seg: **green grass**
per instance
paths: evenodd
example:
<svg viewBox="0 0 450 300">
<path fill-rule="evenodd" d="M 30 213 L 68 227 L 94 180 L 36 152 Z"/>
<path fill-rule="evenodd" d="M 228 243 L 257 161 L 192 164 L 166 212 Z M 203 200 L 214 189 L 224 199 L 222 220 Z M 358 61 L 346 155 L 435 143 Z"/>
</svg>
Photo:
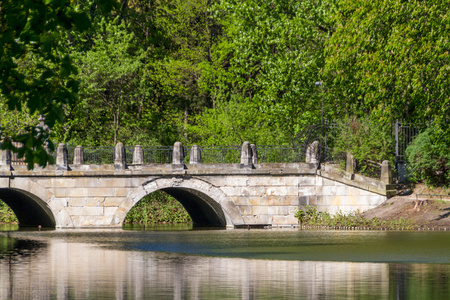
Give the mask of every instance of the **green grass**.
<svg viewBox="0 0 450 300">
<path fill-rule="evenodd" d="M 319 212 L 315 206 L 305 206 L 297 210 L 295 215 L 302 226 L 337 228 L 369 228 L 374 229 L 403 230 L 412 230 L 418 226 L 410 220 L 403 218 L 387 221 L 376 218 L 368 219 L 358 213 L 352 213 L 346 214 L 339 212 L 334 215 L 333 216 L 326 212 Z"/>
<path fill-rule="evenodd" d="M 18 221 L 15 214 L 14 213 L 4 202 L 0 200 L 0 223 L 3 224 L 16 224 L 19 222 Z"/>
<path fill-rule="evenodd" d="M 127 224 L 139 224 L 162 223 L 188 223 L 192 221 L 189 215 L 181 204 L 176 199 L 161 191 L 157 191 L 146 196 L 133 207 L 126 216 L 124 223 Z"/>
</svg>

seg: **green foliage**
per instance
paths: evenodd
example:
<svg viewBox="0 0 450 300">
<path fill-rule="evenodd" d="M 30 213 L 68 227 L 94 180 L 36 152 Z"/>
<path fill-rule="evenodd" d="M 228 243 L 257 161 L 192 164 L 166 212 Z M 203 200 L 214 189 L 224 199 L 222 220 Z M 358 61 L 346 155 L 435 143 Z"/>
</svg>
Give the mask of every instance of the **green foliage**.
<svg viewBox="0 0 450 300">
<path fill-rule="evenodd" d="M 202 74 L 199 84 L 211 97 L 212 107 L 201 115 L 191 129 L 196 139 L 210 143 L 223 137 L 235 144 L 245 140 L 258 143 L 293 143 L 293 137 L 309 123 L 318 120 L 320 113 L 319 103 L 321 96 L 314 82 L 320 79 L 320 69 L 323 65 L 323 43 L 331 32 L 326 20 L 330 1 L 280 1 L 270 2 L 258 0 L 239 1 L 225 0 L 211 7 L 217 23 L 221 25 L 222 34 L 211 49 L 210 59 L 202 64 Z M 219 126 L 209 126 L 217 119 Z"/>
<path fill-rule="evenodd" d="M 339 0 L 332 14 L 335 31 L 326 44 L 324 75 L 329 88 L 327 96 L 335 102 L 333 112 L 338 115 L 348 114 L 360 116 L 373 115 L 378 119 L 390 122 L 397 119 L 418 122 L 425 120 L 433 120 L 437 123 L 448 126 L 447 118 L 450 112 L 450 71 L 448 67 L 450 60 L 449 52 L 450 40 L 446 37 L 450 36 L 450 2 L 446 0 L 421 1 L 383 0 L 366 1 L 362 0 Z"/>
<path fill-rule="evenodd" d="M 145 98 L 146 90 L 140 78 L 140 72 L 143 65 L 142 61 L 143 55 L 142 49 L 136 49 L 134 42 L 134 35 L 128 31 L 124 23 L 116 24 L 117 20 L 110 22 L 103 19 L 99 23 L 100 28 L 93 39 L 93 46 L 87 51 L 74 54 L 75 60 L 80 69 L 78 77 L 81 81 L 80 90 L 81 100 L 66 110 L 67 121 L 60 130 L 62 137 L 61 139 L 66 141 L 70 139 L 74 142 L 78 142 L 74 133 L 82 134 L 83 144 L 104 144 L 114 145 L 129 134 L 121 127 L 132 127 L 132 122 L 142 116 L 143 102 Z"/>
<path fill-rule="evenodd" d="M 319 212 L 315 206 L 304 206 L 297 209 L 295 215 L 301 225 L 306 226 L 331 227 L 332 228 L 370 228 L 374 229 L 405 230 L 410 230 L 414 228 L 415 224 L 413 221 L 402 218 L 396 220 L 384 221 L 377 218 L 368 219 L 358 213 L 353 213 L 345 214 L 340 211 L 333 216 L 326 212 Z"/>
<path fill-rule="evenodd" d="M 8 223 L 8 224 L 12 223 L 17 224 L 18 222 L 17 218 L 14 213 L 4 202 L 0 200 L 0 224 L 4 223 Z"/>
<path fill-rule="evenodd" d="M 157 191 L 148 195 L 138 202 L 128 213 L 124 222 L 126 224 L 130 224 L 163 223 L 186 223 L 191 222 L 191 218 L 180 203 L 172 197 L 161 191 Z"/>
<path fill-rule="evenodd" d="M 87 30 L 90 26 L 90 19 L 85 12 L 79 11 L 77 6 L 70 0 L 21 1 L 7 0 L 0 3 L 1 16 L 0 21 L 0 97 L 5 99 L 9 110 L 21 112 L 24 106 L 32 116 L 34 113 L 45 115 L 48 126 L 52 127 L 56 122 L 62 122 L 62 112 L 65 105 L 73 103 L 77 98 L 79 84 L 76 78 L 77 72 L 70 55 L 67 43 L 63 38 L 68 31 L 79 32 Z M 37 131 L 36 126 L 28 126 L 21 135 L 9 134 L 2 129 L 2 149 L 9 148 L 17 153 L 18 149 L 12 146 L 14 141 L 24 142 L 22 152 L 26 157 L 29 169 L 37 162 L 44 167 L 51 158 L 42 151 L 44 144 L 48 142 L 48 136 L 42 135 L 38 138 L 34 137 Z M 104 0 L 98 4 L 108 4 L 114 1 Z"/>
<path fill-rule="evenodd" d="M 363 118 L 353 118 L 345 118 L 339 125 L 339 132 L 333 149 L 334 154 L 351 152 L 358 161 L 370 160 L 380 163 L 384 160 L 389 160 L 393 162 L 392 144 L 393 142 L 390 132 L 391 128 L 383 124 L 377 123 L 367 117 Z"/>
<path fill-rule="evenodd" d="M 426 185 L 433 186 L 443 186 L 450 187 L 450 137 L 445 131 L 438 127 L 430 127 L 418 135 L 410 145 L 406 148 L 406 156 L 409 170 L 413 180 L 418 181 L 423 181 Z"/>
<path fill-rule="evenodd" d="M 205 109 L 203 113 L 196 116 L 195 119 L 196 125 L 192 125 L 187 127 L 194 142 L 205 145 L 241 145 L 245 141 L 250 141 L 255 144 L 262 145 L 280 144 L 286 141 L 286 137 L 279 132 L 281 131 L 269 130 L 273 125 L 271 121 L 261 110 L 256 103 L 244 101 L 234 98 L 227 101 L 217 100 L 214 108 Z"/>
</svg>

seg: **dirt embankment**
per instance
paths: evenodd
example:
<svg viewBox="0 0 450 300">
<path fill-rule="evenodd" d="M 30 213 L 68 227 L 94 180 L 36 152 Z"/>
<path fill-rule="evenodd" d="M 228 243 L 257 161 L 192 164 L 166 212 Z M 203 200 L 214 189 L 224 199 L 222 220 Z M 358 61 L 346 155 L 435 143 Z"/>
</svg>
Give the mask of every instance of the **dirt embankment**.
<svg viewBox="0 0 450 300">
<path fill-rule="evenodd" d="M 421 184 L 414 186 L 407 186 L 409 185 L 398 186 L 397 191 L 398 195 L 389 199 L 381 205 L 363 213 L 363 216 L 370 218 L 376 217 L 382 220 L 396 220 L 401 218 L 406 219 L 418 226 L 416 227 L 441 229 L 446 228 L 450 231 L 450 190 L 441 188 L 430 189 Z"/>
</svg>

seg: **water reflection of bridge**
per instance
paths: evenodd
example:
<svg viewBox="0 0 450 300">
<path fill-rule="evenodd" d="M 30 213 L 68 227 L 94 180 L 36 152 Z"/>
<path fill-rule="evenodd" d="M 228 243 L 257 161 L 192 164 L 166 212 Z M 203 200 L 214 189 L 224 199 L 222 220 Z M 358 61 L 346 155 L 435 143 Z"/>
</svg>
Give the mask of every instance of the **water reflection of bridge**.
<svg viewBox="0 0 450 300">
<path fill-rule="evenodd" d="M 251 225 L 294 226 L 298 224 L 294 213 L 300 205 L 315 205 L 322 211 L 337 212 L 362 211 L 376 206 L 383 202 L 390 193 L 389 165 L 382 166 L 381 181 L 360 176 L 347 168 L 346 172 L 325 164 L 319 165 L 317 144 L 312 144 L 301 152 L 298 157 L 304 157 L 304 161 L 299 161 L 291 156 L 292 162 L 258 162 L 257 148 L 245 141 L 239 152 L 239 163 L 203 163 L 200 149 L 194 145 L 191 149 L 188 162 L 183 145 L 176 143 L 172 150 L 172 163 L 144 163 L 144 154 L 141 146 L 134 147 L 132 163 L 128 163 L 124 146 L 119 143 L 115 150 L 114 164 L 86 164 L 82 147 L 75 148 L 71 165 L 65 144 L 58 146 L 55 165 L 27 171 L 26 166 L 12 165 L 10 153 L 3 151 L 0 158 L 0 198 L 10 206 L 16 214 L 22 226 L 43 226 L 63 228 L 86 227 L 120 227 L 128 211 L 145 196 L 157 190 L 162 190 L 176 198 L 185 208 L 192 218 L 195 226 L 214 226 L 229 227 Z"/>
<path fill-rule="evenodd" d="M 386 299 L 389 292 L 389 264 L 332 262 L 253 260 L 224 258 L 198 257 L 152 252 L 134 252 L 111 250 L 92 245 L 53 240 L 40 247 L 13 257 L 12 260 L 0 259 L 0 299 L 99 299 L 225 299 L 342 299 L 357 298 L 361 295 L 370 295 L 377 299 Z"/>
</svg>

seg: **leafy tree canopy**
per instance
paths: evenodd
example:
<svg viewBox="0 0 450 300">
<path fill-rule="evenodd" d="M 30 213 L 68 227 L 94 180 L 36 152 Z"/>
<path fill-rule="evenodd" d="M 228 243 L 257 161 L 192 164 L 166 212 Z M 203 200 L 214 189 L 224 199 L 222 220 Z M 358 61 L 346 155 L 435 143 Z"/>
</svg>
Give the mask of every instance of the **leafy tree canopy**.
<svg viewBox="0 0 450 300">
<path fill-rule="evenodd" d="M 210 60 L 204 63 L 200 83 L 207 91 L 212 99 L 213 105 L 212 109 L 204 112 L 195 132 L 200 139 L 209 139 L 209 136 L 220 135 L 220 131 L 212 132 L 213 127 L 205 126 L 221 115 L 217 122 L 226 124 L 229 131 L 236 131 L 234 143 L 239 143 L 241 139 L 248 140 L 255 143 L 265 142 L 278 143 L 294 142 L 295 136 L 305 125 L 319 119 L 321 107 L 317 105 L 322 97 L 313 82 L 320 80 L 320 70 L 323 65 L 323 45 L 332 29 L 327 22 L 329 1 L 279 1 L 271 2 L 256 0 L 243 1 L 224 0 L 211 8 L 217 21 L 222 27 L 223 34 L 212 48 Z M 249 108 L 246 115 L 242 114 L 241 110 L 233 111 L 236 105 Z M 257 136 L 266 138 L 252 140 Z M 278 132 L 272 136 L 267 132 Z M 275 138 L 270 141 L 269 135 Z M 228 111 L 229 116 L 223 115 Z M 219 112 L 213 111 L 217 107 Z"/>
<path fill-rule="evenodd" d="M 363 116 L 370 113 L 377 120 L 388 121 L 403 119 L 418 122 L 425 120 L 432 120 L 446 127 L 450 109 L 450 57 L 449 53 L 450 45 L 450 2 L 445 0 L 420 1 L 382 0 L 367 1 L 361 0 L 337 1 L 337 6 L 332 14 L 336 30 L 327 42 L 325 51 L 326 63 L 324 69 L 325 76 L 329 89 L 327 95 L 329 101 L 335 105 L 335 115 L 349 114 Z"/>
<path fill-rule="evenodd" d="M 70 32 L 83 32 L 90 28 L 90 16 L 71 0 L 52 0 L 24 1 L 6 0 L 0 2 L 0 90 L 1 96 L 5 99 L 9 109 L 20 111 L 25 106 L 31 115 L 37 113 L 45 116 L 47 125 L 53 127 L 56 122 L 62 122 L 62 112 L 64 105 L 69 104 L 76 100 L 79 84 L 76 77 L 77 72 L 70 55 L 69 42 L 63 38 Z M 19 157 L 25 155 L 29 168 L 36 162 L 43 166 L 51 159 L 42 145 L 46 144 L 52 148 L 52 144 L 48 142 L 48 136 L 44 131 L 33 126 L 29 126 L 23 134 L 7 135 L 3 129 L 1 149 L 10 149 L 19 153 Z M 112 0 L 98 0 L 93 4 L 101 6 L 105 11 L 111 11 L 115 2 Z M 22 145 L 21 149 L 14 147 L 12 141 L 19 141 Z"/>
</svg>

